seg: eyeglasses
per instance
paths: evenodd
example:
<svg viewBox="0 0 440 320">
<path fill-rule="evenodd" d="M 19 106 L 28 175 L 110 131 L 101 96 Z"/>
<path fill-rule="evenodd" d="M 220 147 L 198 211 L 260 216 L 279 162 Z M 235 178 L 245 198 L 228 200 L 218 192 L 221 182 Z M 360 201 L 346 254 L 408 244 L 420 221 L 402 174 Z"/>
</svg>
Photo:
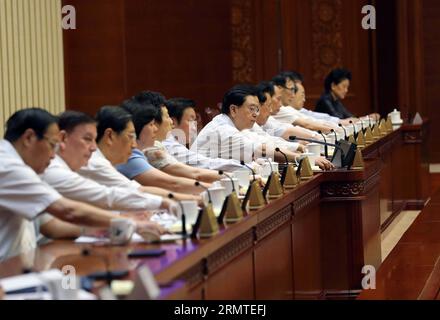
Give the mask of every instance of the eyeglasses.
<svg viewBox="0 0 440 320">
<path fill-rule="evenodd" d="M 252 114 L 257 114 L 257 116 L 260 112 L 260 108 L 256 106 L 249 106 L 248 109 Z"/>
<path fill-rule="evenodd" d="M 60 143 L 59 142 L 55 142 L 51 141 L 48 137 L 44 136 L 43 135 L 43 139 L 47 141 L 51 148 L 56 154 L 59 150 Z"/>
<path fill-rule="evenodd" d="M 282 86 L 282 88 L 283 88 L 290 91 L 295 94 L 296 94 L 298 90 L 297 91 L 297 87 L 295 86 L 291 88 L 285 87 L 287 86 Z"/>
</svg>

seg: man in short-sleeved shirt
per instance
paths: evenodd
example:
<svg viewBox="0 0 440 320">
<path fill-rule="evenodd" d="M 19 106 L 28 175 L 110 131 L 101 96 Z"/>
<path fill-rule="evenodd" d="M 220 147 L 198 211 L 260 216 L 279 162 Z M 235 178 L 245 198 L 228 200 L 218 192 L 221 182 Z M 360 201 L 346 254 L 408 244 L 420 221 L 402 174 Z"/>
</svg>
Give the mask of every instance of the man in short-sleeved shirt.
<svg viewBox="0 0 440 320">
<path fill-rule="evenodd" d="M 61 195 L 41 180 L 35 172 L 28 166 L 24 162 L 11 143 L 3 139 L 0 143 L 0 158 L 2 159 L 0 163 L 0 260 L 16 255 L 36 247 L 36 237 L 31 220 L 35 219 L 49 206 L 61 198 Z"/>
</svg>

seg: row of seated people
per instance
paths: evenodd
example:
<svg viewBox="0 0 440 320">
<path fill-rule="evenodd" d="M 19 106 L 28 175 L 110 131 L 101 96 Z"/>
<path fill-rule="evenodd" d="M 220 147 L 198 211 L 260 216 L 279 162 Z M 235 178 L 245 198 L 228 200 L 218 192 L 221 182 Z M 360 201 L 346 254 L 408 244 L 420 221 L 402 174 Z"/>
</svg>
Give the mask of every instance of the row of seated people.
<svg viewBox="0 0 440 320">
<path fill-rule="evenodd" d="M 42 109 L 32 108 L 18 111 L 7 120 L 5 137 L 0 143 L 0 261 L 35 248 L 39 237 L 73 239 L 83 235 L 102 235 L 111 226 L 112 221 L 124 219 L 142 236 L 148 241 L 167 231 L 153 220 L 151 210 L 166 210 L 174 214 L 177 207 L 175 201 L 192 200 L 204 206 L 200 193 L 222 177 L 218 170 L 229 172 L 242 168 L 241 161 L 258 170 L 257 158 L 269 158 L 284 161 L 274 150 L 280 148 L 292 162 L 296 161 L 306 149 L 307 142 L 294 143 L 288 140 L 289 136 L 320 139 L 320 135 L 313 130 L 327 131 L 340 129 L 337 126 L 356 119 L 342 119 L 304 109 L 305 95 L 301 76 L 293 72 L 284 72 L 268 82 L 263 82 L 256 86 L 238 85 L 229 90 L 224 96 L 221 113 L 196 134 L 195 121 L 195 102 L 181 98 L 167 100 L 159 93 L 144 91 L 116 106 L 103 106 L 94 119 L 80 112 L 68 111 L 57 117 Z M 323 157 L 318 157 L 315 163 L 324 170 L 333 170 L 333 164 Z M 130 240 L 131 234 L 125 239 L 118 239 L 122 244 Z M 340 84 L 340 78 L 331 87 Z"/>
</svg>

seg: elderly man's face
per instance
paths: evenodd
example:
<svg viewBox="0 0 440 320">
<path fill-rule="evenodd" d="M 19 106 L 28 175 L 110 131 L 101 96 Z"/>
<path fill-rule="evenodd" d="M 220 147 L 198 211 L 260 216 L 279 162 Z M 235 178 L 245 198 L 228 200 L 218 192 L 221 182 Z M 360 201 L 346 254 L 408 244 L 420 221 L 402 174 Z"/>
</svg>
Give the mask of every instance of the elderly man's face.
<svg viewBox="0 0 440 320">
<path fill-rule="evenodd" d="M 304 107 L 305 103 L 305 89 L 303 85 L 300 83 L 298 83 L 296 84 L 298 91 L 295 96 L 293 107 L 298 110 L 300 110 Z"/>
<path fill-rule="evenodd" d="M 271 114 L 274 115 L 276 115 L 279 111 L 282 105 L 282 92 L 283 88 L 279 86 L 275 86 L 275 91 L 274 95 L 272 98 L 272 110 Z"/>
<path fill-rule="evenodd" d="M 284 87 L 282 87 L 282 104 L 285 106 L 293 106 L 295 97 L 295 83 L 291 80 L 287 80 L 286 82 L 286 86 Z"/>
<path fill-rule="evenodd" d="M 256 122 L 260 109 L 259 111 L 260 104 L 257 96 L 247 96 L 242 106 L 238 106 L 232 105 L 230 107 L 230 115 L 232 119 L 238 130 L 243 130 L 252 128 Z"/>
<path fill-rule="evenodd" d="M 43 173 L 50 163 L 53 158 L 54 158 L 59 145 L 59 130 L 58 125 L 54 123 L 48 127 L 42 139 L 38 139 L 36 135 L 32 129 L 28 129 L 29 131 L 29 138 L 27 144 L 29 152 L 23 155 L 23 161 L 28 165 L 38 174 Z"/>
<path fill-rule="evenodd" d="M 62 131 L 62 139 L 60 155 L 73 171 L 78 171 L 79 169 L 87 164 L 90 158 L 97 148 L 96 141 L 97 133 L 96 124 L 92 123 L 87 124 L 81 124 L 77 126 L 70 132 Z"/>
</svg>

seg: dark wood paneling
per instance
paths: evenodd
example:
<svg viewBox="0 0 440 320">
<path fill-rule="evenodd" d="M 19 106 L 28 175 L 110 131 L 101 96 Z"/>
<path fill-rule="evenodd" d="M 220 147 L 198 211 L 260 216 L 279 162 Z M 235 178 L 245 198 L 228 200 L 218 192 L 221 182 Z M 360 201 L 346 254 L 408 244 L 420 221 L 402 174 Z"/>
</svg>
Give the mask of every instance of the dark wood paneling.
<svg viewBox="0 0 440 320">
<path fill-rule="evenodd" d="M 196 100 L 200 109 L 215 106 L 232 83 L 231 74 L 231 28 L 230 23 L 231 15 L 229 1 L 219 0 L 209 1 L 209 5 L 204 0 L 191 0 L 177 1 L 173 0 L 159 1 L 130 0 L 125 2 L 126 29 L 127 85 L 129 95 L 147 89 L 161 92 L 168 97 L 182 96 L 192 98 Z"/>
<path fill-rule="evenodd" d="M 209 277 L 206 286 L 206 300 L 250 300 L 255 299 L 254 292 L 253 265 L 253 260 L 252 253 L 248 253 L 238 258 L 224 268 L 219 272 Z M 240 279 L 240 281 L 231 281 L 231 279 Z"/>
<path fill-rule="evenodd" d="M 329 71 L 337 67 L 345 67 L 351 70 L 353 74 L 353 79 L 348 97 L 343 103 L 354 113 L 360 115 L 371 113 L 374 109 L 373 105 L 372 92 L 371 52 L 370 31 L 362 30 L 361 23 L 362 18 L 361 9 L 368 1 L 359 0 L 355 1 L 349 0 L 332 1 L 314 0 L 309 1 L 289 0 L 282 0 L 283 36 L 283 69 L 296 70 L 304 74 L 306 91 L 308 99 L 306 106 L 313 109 L 317 100 L 322 93 L 324 80 Z"/>
<path fill-rule="evenodd" d="M 65 76 L 66 80 L 66 100 L 67 108 L 82 111 L 94 115 L 98 108 L 106 104 L 118 104 L 126 97 L 125 80 L 124 49 L 123 45 L 124 33 L 124 0 L 63 0 L 63 4 L 73 5 L 76 9 L 77 19 L 77 29 L 64 31 Z"/>
<path fill-rule="evenodd" d="M 273 257 L 291 257 L 292 248 L 291 245 L 291 235 L 290 224 L 288 224 L 272 236 L 262 242 L 254 251 L 255 267 L 255 285 L 256 299 L 260 300 L 277 299 L 275 300 L 293 299 L 292 277 L 293 273 L 292 260 L 289 258 L 274 262 Z"/>
</svg>

